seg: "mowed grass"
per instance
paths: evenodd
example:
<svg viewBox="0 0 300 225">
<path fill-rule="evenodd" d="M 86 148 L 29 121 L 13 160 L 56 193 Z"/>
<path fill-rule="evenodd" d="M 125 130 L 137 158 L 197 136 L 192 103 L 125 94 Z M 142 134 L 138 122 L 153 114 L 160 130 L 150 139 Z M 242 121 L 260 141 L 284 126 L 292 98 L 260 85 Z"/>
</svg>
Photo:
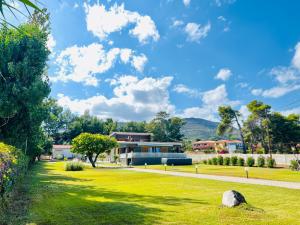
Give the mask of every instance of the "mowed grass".
<svg viewBox="0 0 300 225">
<path fill-rule="evenodd" d="M 295 182 L 300 182 L 300 171 L 293 171 L 289 169 L 283 168 L 269 168 L 249 167 L 249 177 L 252 178 L 272 180 L 286 181 Z M 235 166 L 228 166 L 212 165 L 198 164 L 198 173 L 216 175 L 227 176 L 242 177 L 246 177 L 245 167 Z M 167 171 L 185 172 L 194 173 L 196 172 L 195 165 L 189 165 L 187 166 L 167 166 Z M 164 165 L 148 165 L 146 168 L 153 169 L 165 170 Z M 145 168 L 145 166 L 135 166 L 138 168 Z"/>
<path fill-rule="evenodd" d="M 65 162 L 51 163 L 47 162 L 36 165 L 28 178 L 29 199 L 30 203 L 27 217 L 23 222 L 41 225 L 111 225 L 152 224 L 156 225 L 163 224 L 176 224 L 180 225 L 197 224 L 222 224 L 235 225 L 276 224 L 280 225 L 289 224 L 300 224 L 300 190 L 295 190 L 263 186 L 249 185 L 181 177 L 136 172 L 119 169 L 96 169 L 88 168 L 83 171 L 72 172 L 63 170 Z M 226 208 L 221 206 L 221 200 L 223 192 L 234 188 L 244 194 L 249 204 L 235 208 Z"/>
</svg>

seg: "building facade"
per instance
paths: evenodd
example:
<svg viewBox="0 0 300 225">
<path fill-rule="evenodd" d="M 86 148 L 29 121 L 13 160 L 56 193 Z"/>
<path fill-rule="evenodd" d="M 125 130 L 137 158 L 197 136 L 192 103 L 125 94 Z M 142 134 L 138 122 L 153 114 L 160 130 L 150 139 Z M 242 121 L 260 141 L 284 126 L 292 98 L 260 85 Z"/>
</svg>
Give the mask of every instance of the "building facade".
<svg viewBox="0 0 300 225">
<path fill-rule="evenodd" d="M 143 133 L 121 132 L 115 132 L 110 135 L 118 140 L 119 147 L 115 149 L 111 152 L 111 156 L 112 160 L 117 159 L 123 164 L 130 165 L 144 165 L 145 163 L 150 164 L 161 164 L 162 159 L 176 159 L 179 163 L 183 163 L 188 160 L 185 154 L 182 149 L 182 144 L 179 142 L 155 142 L 151 141 L 152 137 L 152 133 Z"/>
<path fill-rule="evenodd" d="M 213 141 L 207 140 L 209 141 L 198 141 L 193 143 L 193 150 L 195 151 L 199 151 L 205 153 L 214 153 L 212 152 L 219 153 L 233 153 L 239 150 L 241 150 L 243 149 L 243 145 L 241 141 L 239 140 L 223 140 Z"/>
</svg>

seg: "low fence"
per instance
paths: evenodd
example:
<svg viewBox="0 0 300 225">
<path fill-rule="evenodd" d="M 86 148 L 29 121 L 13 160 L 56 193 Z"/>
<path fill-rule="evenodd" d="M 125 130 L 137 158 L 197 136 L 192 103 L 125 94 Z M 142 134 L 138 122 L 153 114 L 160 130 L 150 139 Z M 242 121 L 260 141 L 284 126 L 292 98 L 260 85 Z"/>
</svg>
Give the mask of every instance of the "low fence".
<svg viewBox="0 0 300 225">
<path fill-rule="evenodd" d="M 198 162 L 206 159 L 212 159 L 210 158 L 216 157 L 220 155 L 224 157 L 228 157 L 235 156 L 244 158 L 245 160 L 249 157 L 253 157 L 256 161 L 258 157 L 262 156 L 266 158 L 269 157 L 269 154 L 240 154 L 236 153 L 232 154 L 213 154 L 187 153 L 187 157 L 192 159 L 193 162 Z M 286 166 L 290 165 L 290 161 L 292 160 L 299 159 L 300 161 L 300 154 L 296 155 L 292 154 L 272 154 L 272 158 L 274 158 L 276 162 L 276 164 L 281 165 L 286 165 Z"/>
</svg>

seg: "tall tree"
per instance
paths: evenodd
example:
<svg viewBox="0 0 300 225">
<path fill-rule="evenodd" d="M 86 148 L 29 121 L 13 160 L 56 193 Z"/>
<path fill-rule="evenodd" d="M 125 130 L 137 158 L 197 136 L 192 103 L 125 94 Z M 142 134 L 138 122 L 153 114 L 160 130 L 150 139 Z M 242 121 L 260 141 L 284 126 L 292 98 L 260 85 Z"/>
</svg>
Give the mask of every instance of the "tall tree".
<svg viewBox="0 0 300 225">
<path fill-rule="evenodd" d="M 43 18 L 36 12 L 29 23 L 19 26 L 19 30 L 11 29 L 4 26 L 0 29 L 0 140 L 23 149 L 29 155 L 33 158 L 38 155 L 39 150 L 38 146 L 41 124 L 47 115 L 47 111 L 45 101 L 50 92 L 50 88 L 46 71 L 49 52 L 46 43 L 48 38 L 49 28 L 47 20 L 48 16 L 46 14 Z"/>
<path fill-rule="evenodd" d="M 233 128 L 233 124 L 236 123 L 237 127 L 238 127 L 242 143 L 243 143 L 243 153 L 246 153 L 246 147 L 243 133 L 241 125 L 239 121 L 240 114 L 239 111 L 233 109 L 229 106 L 220 106 L 218 109 L 219 116 L 221 117 L 221 121 L 218 126 L 217 129 L 217 133 L 218 135 L 222 135 L 227 132 L 232 130 Z"/>
</svg>

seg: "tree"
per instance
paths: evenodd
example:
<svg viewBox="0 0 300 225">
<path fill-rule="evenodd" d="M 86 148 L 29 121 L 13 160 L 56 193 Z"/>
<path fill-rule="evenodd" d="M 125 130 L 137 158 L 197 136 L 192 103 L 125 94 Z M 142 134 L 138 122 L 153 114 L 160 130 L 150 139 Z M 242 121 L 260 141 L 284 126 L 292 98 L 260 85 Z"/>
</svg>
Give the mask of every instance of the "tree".
<svg viewBox="0 0 300 225">
<path fill-rule="evenodd" d="M 0 30 L 0 140 L 24 150 L 33 160 L 40 152 L 39 145 L 39 138 L 42 132 L 41 125 L 43 121 L 47 116 L 47 109 L 45 101 L 50 92 L 50 87 L 46 71 L 49 52 L 46 44 L 48 37 L 47 23 L 46 19 L 38 19 L 38 12 L 31 16 L 35 19 L 26 24 L 19 26 L 19 30 L 23 32 L 3 26 Z"/>
<path fill-rule="evenodd" d="M 83 133 L 78 136 L 72 140 L 72 146 L 71 151 L 79 154 L 86 155 L 93 167 L 96 167 L 95 164 L 99 155 L 104 152 L 108 153 L 114 148 L 118 146 L 118 144 L 115 138 L 104 135 L 98 134 Z"/>
<path fill-rule="evenodd" d="M 271 144 L 270 129 L 269 131 L 270 122 L 269 118 L 270 116 L 270 112 L 271 106 L 267 105 L 260 101 L 255 100 L 250 102 L 247 106 L 248 109 L 251 114 L 249 115 L 248 120 L 250 123 L 250 120 L 253 125 L 253 126 L 259 134 L 260 140 L 265 150 L 265 151 L 269 152 L 271 158 L 272 155 Z"/>
<path fill-rule="evenodd" d="M 137 132 L 142 133 L 146 132 L 146 122 L 142 121 L 144 122 L 138 122 L 132 121 L 127 123 L 126 123 L 122 126 L 120 127 L 119 131 L 124 132 Z"/>
<path fill-rule="evenodd" d="M 222 135 L 227 132 L 232 130 L 233 128 L 233 124 L 236 123 L 238 127 L 239 131 L 243 146 L 243 153 L 246 153 L 246 149 L 244 137 L 243 133 L 242 128 L 239 121 L 240 114 L 239 111 L 235 110 L 234 110 L 229 106 L 221 106 L 218 108 L 219 116 L 221 117 L 221 121 L 218 126 L 217 129 L 217 133 L 218 135 Z"/>
<path fill-rule="evenodd" d="M 153 120 L 149 122 L 146 126 L 146 130 L 149 132 L 153 133 L 153 137 L 154 141 L 161 141 L 165 142 L 170 141 L 180 141 L 182 140 L 184 136 L 181 132 L 181 128 L 185 123 L 181 118 L 175 117 L 170 118 L 169 114 L 165 112 L 159 112 Z"/>
</svg>

